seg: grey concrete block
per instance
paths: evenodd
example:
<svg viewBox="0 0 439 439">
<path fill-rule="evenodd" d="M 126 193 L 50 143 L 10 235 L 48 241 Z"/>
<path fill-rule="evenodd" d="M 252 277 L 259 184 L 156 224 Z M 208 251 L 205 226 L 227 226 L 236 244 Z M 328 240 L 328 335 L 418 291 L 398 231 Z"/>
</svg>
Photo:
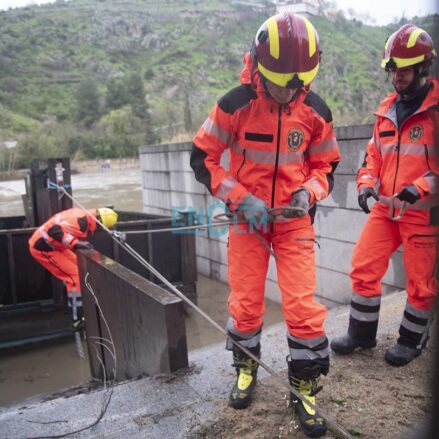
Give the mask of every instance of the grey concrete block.
<svg viewBox="0 0 439 439">
<path fill-rule="evenodd" d="M 211 277 L 211 271 L 210 262 L 207 258 L 201 257 L 197 255 L 196 259 L 197 261 L 197 272 L 207 277 Z"/>
<path fill-rule="evenodd" d="M 178 152 L 169 152 L 168 155 L 169 171 L 177 171 L 194 172 L 190 166 L 190 155 L 191 155 L 190 151 L 182 151 Z"/>
<path fill-rule="evenodd" d="M 170 176 L 169 172 L 144 171 L 142 174 L 142 186 L 144 190 L 155 189 L 170 191 L 171 189 L 171 185 Z"/>
<path fill-rule="evenodd" d="M 227 246 L 229 233 L 229 227 L 227 226 L 222 226 L 220 227 L 215 227 L 210 229 L 209 232 L 209 236 L 212 240 L 219 241 Z"/>
<path fill-rule="evenodd" d="M 167 191 L 162 191 L 153 189 L 143 190 L 143 204 L 146 206 L 153 206 L 158 208 L 170 210 L 172 206 L 170 198 L 171 193 Z"/>
<path fill-rule="evenodd" d="M 363 162 L 367 144 L 369 140 L 350 140 L 348 141 L 343 141 L 339 142 L 339 146 L 342 159 L 338 166 L 336 170 L 336 174 L 347 174 L 356 175 L 357 171 L 361 166 Z"/>
<path fill-rule="evenodd" d="M 332 192 L 328 197 L 318 203 L 318 206 L 335 207 L 345 208 L 359 210 L 358 201 L 358 193 L 355 178 L 353 175 L 337 175 L 335 178 L 335 184 Z M 369 205 L 372 206 L 376 200 L 369 200 Z"/>
<path fill-rule="evenodd" d="M 174 191 L 169 193 L 170 203 L 170 208 L 179 210 L 184 209 L 194 209 L 198 215 L 204 215 L 206 211 L 206 195 L 200 194 L 191 194 L 183 192 L 178 192 Z"/>
<path fill-rule="evenodd" d="M 316 294 L 329 300 L 337 302 L 341 304 L 346 304 L 350 303 L 351 297 L 351 282 L 348 275 L 329 270 L 320 267 L 317 271 L 317 283 Z"/>
<path fill-rule="evenodd" d="M 171 215 L 171 211 L 167 209 L 158 208 L 153 206 L 144 205 L 143 207 L 143 211 L 146 213 L 156 215 L 170 216 Z"/>
<path fill-rule="evenodd" d="M 211 242 L 206 236 L 198 235 L 196 237 L 196 252 L 197 256 L 208 259 L 210 259 L 210 250 Z"/>
<path fill-rule="evenodd" d="M 211 262 L 211 278 L 218 281 L 228 284 L 228 270 L 227 265 L 216 262 Z"/>
<path fill-rule="evenodd" d="M 402 252 L 398 251 L 394 253 L 390 260 L 389 267 L 382 281 L 383 283 L 388 285 L 393 288 L 406 289 L 406 276 L 403 261 L 403 257 Z"/>
<path fill-rule="evenodd" d="M 316 294 L 326 299 L 342 304 L 350 304 L 352 287 L 350 278 L 348 274 L 341 273 L 321 267 L 319 267 L 317 271 L 317 287 Z M 382 291 L 383 295 L 387 294 L 397 289 L 401 289 L 401 287 L 388 283 L 388 281 L 393 281 L 387 274 L 386 275 L 382 283 Z"/>
<path fill-rule="evenodd" d="M 192 151 L 192 141 L 187 141 L 189 142 L 184 142 L 164 144 L 154 145 L 143 146 L 139 148 L 139 155 L 147 155 L 153 153 L 169 153 L 173 152 L 178 153 L 184 151 Z"/>
<path fill-rule="evenodd" d="M 207 194 L 208 192 L 207 188 L 202 184 L 197 181 L 193 172 L 182 172 L 174 171 L 170 173 L 170 189 L 177 190 L 181 192 L 186 192 L 190 194 Z"/>
<path fill-rule="evenodd" d="M 265 297 L 277 303 L 281 303 L 281 293 L 277 282 L 269 279 L 267 279 L 265 285 Z"/>
<path fill-rule="evenodd" d="M 366 125 L 356 125 L 335 127 L 335 132 L 337 139 L 341 140 L 354 139 L 368 139 L 372 136 L 374 125 L 372 124 L 368 124 Z"/>
<path fill-rule="evenodd" d="M 327 238 L 350 242 L 356 242 L 363 228 L 367 216 L 361 211 L 345 209 L 342 209 L 320 206 L 317 210 L 315 225 L 316 235 Z"/>
<path fill-rule="evenodd" d="M 228 264 L 227 247 L 223 242 L 218 241 L 214 240 L 210 240 L 209 245 L 209 256 L 212 261 L 222 263 L 220 264 L 226 265 Z"/>
<path fill-rule="evenodd" d="M 321 247 L 316 253 L 317 257 L 317 265 L 320 267 L 324 267 L 329 269 L 347 274 L 351 271 L 351 263 L 352 251 L 355 244 L 346 242 L 333 240 L 324 238 L 320 238 L 319 242 Z"/>
<path fill-rule="evenodd" d="M 140 166 L 142 171 L 169 171 L 168 155 L 161 153 L 151 153 L 149 154 L 140 155 Z"/>
<path fill-rule="evenodd" d="M 277 273 L 276 262 L 273 256 L 270 256 L 269 263 L 269 265 L 267 275 L 267 279 L 268 279 L 277 283 Z"/>
</svg>

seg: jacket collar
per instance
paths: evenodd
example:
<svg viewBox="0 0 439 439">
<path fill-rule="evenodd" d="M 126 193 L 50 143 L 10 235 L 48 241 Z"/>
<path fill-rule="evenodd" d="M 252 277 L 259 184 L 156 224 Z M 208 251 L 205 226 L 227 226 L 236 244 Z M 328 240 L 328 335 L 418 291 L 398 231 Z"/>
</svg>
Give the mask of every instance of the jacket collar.
<svg viewBox="0 0 439 439">
<path fill-rule="evenodd" d="M 439 101 L 439 83 L 435 78 L 430 77 L 426 79 L 430 85 L 430 89 L 426 97 L 421 105 L 415 114 L 421 112 L 428 110 L 432 106 L 437 105 Z M 398 97 L 398 93 L 393 92 L 384 99 L 375 113 L 376 116 L 387 117 L 392 110 L 395 104 Z"/>
</svg>

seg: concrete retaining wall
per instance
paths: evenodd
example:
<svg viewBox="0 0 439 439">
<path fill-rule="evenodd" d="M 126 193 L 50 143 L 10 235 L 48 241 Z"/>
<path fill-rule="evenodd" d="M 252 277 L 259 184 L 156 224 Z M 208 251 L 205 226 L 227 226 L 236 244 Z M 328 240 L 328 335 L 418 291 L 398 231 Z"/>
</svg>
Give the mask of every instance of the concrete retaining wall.
<svg viewBox="0 0 439 439">
<path fill-rule="evenodd" d="M 358 208 L 355 177 L 364 157 L 365 146 L 372 133 L 373 125 L 338 127 L 336 133 L 343 159 L 336 171 L 335 186 L 331 196 L 319 204 L 315 221 L 315 226 L 320 248 L 316 250 L 317 274 L 317 294 L 324 300 L 340 303 L 349 303 L 351 291 L 349 275 L 351 256 L 354 245 L 363 227 L 367 216 Z M 194 208 L 204 219 L 207 211 L 214 212 L 213 206 L 221 204 L 210 195 L 205 187 L 196 181 L 189 163 L 191 147 L 190 141 L 184 143 L 142 147 L 140 151 L 140 164 L 142 173 L 144 210 L 149 213 L 171 215 L 179 208 Z M 213 232 L 201 232 L 196 238 L 198 271 L 202 274 L 227 283 L 227 235 Z M 397 251 L 393 257 L 383 281 L 384 292 L 405 287 L 405 276 L 403 268 L 401 251 Z M 271 260 L 266 286 L 266 296 L 274 300 L 280 301 L 274 260 Z M 223 164 L 227 163 L 227 157 L 223 157 Z"/>
</svg>

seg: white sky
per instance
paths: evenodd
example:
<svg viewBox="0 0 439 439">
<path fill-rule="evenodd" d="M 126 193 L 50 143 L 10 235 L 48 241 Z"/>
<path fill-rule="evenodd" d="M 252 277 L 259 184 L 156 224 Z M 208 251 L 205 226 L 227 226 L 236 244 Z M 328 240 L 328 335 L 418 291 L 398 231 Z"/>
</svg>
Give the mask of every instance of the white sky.
<svg viewBox="0 0 439 439">
<path fill-rule="evenodd" d="M 13 7 L 13 8 L 18 7 L 22 7 L 34 4 L 52 3 L 55 0 L 0 0 L 0 10 L 5 10 L 10 8 Z"/>
<path fill-rule="evenodd" d="M 384 25 L 402 17 L 410 18 L 416 15 L 421 16 L 431 13 L 439 13 L 439 2 L 436 0 L 368 0 L 364 1 L 354 0 L 334 0 L 337 4 L 339 8 L 347 12 L 351 7 L 357 14 L 356 16 L 366 22 L 366 14 L 374 20 L 374 24 L 380 25 Z M 52 3 L 55 0 L 0 0 L 0 10 L 4 10 L 13 7 L 21 7 L 32 4 Z"/>
<path fill-rule="evenodd" d="M 369 0 L 365 1 L 351 0 L 334 0 L 337 4 L 339 9 L 346 11 L 350 8 L 354 9 L 359 15 L 363 14 L 367 14 L 375 20 L 375 24 L 379 25 L 383 25 L 393 22 L 395 17 L 400 18 L 403 16 L 407 18 L 411 18 L 414 16 L 423 16 L 435 13 L 439 13 L 439 5 L 437 0 Z"/>
</svg>

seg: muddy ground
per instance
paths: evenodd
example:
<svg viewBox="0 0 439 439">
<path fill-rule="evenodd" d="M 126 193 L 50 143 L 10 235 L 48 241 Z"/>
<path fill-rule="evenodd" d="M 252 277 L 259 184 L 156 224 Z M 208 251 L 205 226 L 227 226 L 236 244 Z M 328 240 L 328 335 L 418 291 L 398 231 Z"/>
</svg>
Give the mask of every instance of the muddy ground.
<svg viewBox="0 0 439 439">
<path fill-rule="evenodd" d="M 396 368 L 389 365 L 384 361 L 384 351 L 396 341 L 396 337 L 383 336 L 376 349 L 358 351 L 348 357 L 331 354 L 331 369 L 328 375 L 322 379 L 323 389 L 317 396 L 318 407 L 337 422 L 354 437 L 376 439 L 407 438 L 412 428 L 418 428 L 432 412 L 433 344 L 430 339 L 429 345 L 422 355 L 405 367 Z M 247 410 L 235 411 L 227 406 L 227 401 L 218 401 L 217 411 L 213 421 L 195 427 L 188 437 L 209 439 L 234 438 L 250 439 L 287 438 L 303 439 L 307 437 L 291 421 L 291 410 L 288 406 L 285 389 L 271 377 L 258 382 L 252 405 Z M 325 438 L 341 437 L 329 430 Z M 410 439 L 420 439 L 421 435 L 418 431 Z M 288 375 L 285 369 L 284 376 Z"/>
</svg>

